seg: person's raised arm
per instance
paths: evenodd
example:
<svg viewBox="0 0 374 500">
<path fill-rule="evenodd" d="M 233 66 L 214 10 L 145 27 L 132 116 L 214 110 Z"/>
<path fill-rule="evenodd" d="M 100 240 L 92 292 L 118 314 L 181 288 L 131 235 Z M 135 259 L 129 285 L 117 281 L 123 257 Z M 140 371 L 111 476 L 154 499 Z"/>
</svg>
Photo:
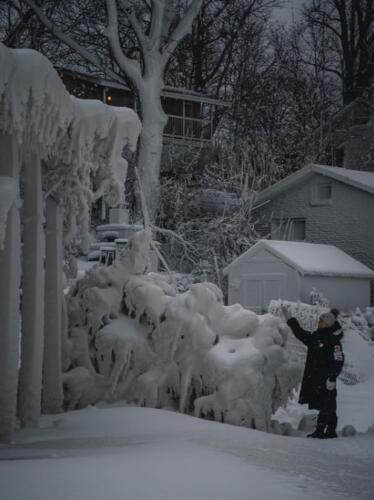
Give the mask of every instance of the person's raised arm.
<svg viewBox="0 0 374 500">
<path fill-rule="evenodd" d="M 287 307 L 282 304 L 281 309 L 282 309 L 282 313 L 288 325 L 295 336 L 300 341 L 307 346 L 310 344 L 311 338 L 310 332 L 303 329 L 300 325 L 297 319 L 292 316 Z"/>
</svg>

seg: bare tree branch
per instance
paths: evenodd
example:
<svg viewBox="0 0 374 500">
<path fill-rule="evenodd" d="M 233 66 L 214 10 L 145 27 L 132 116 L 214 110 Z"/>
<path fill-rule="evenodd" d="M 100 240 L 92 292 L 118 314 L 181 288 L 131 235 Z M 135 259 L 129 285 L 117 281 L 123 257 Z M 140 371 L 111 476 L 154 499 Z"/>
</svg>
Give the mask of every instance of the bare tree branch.
<svg viewBox="0 0 374 500">
<path fill-rule="evenodd" d="M 203 0 L 193 0 L 190 5 L 185 14 L 176 27 L 170 36 L 170 41 L 163 50 L 163 54 L 162 61 L 165 67 L 169 59 L 175 50 L 179 42 L 190 32 L 193 22 L 201 7 Z"/>
<path fill-rule="evenodd" d="M 74 40 L 74 39 L 56 27 L 45 15 L 41 9 L 37 6 L 33 0 L 22 0 L 33 10 L 39 19 L 46 27 L 55 37 L 75 51 L 82 57 L 87 61 L 91 63 L 113 79 L 114 81 L 123 82 L 123 80 L 113 71 L 103 65 L 100 60 Z"/>
<path fill-rule="evenodd" d="M 159 48 L 161 39 L 163 21 L 164 13 L 164 0 L 152 0 L 152 16 L 149 37 L 155 45 Z"/>
<path fill-rule="evenodd" d="M 143 51 L 144 52 L 148 50 L 149 46 L 147 37 L 143 31 L 134 13 L 130 8 L 128 4 L 127 0 L 119 0 L 120 5 L 129 16 L 130 23 L 140 44 Z"/>
</svg>

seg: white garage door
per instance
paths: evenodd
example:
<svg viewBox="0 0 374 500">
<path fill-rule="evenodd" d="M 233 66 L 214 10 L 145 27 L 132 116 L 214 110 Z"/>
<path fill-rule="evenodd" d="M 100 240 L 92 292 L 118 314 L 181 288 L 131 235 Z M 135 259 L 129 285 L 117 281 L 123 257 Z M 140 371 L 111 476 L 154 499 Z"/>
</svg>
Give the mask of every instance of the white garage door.
<svg viewBox="0 0 374 500">
<path fill-rule="evenodd" d="M 284 297 L 285 289 L 285 282 L 286 276 L 283 274 L 260 274 L 258 275 L 248 275 L 243 277 L 240 284 L 240 301 L 243 306 L 256 312 L 266 311 L 270 300 L 277 299 Z"/>
</svg>

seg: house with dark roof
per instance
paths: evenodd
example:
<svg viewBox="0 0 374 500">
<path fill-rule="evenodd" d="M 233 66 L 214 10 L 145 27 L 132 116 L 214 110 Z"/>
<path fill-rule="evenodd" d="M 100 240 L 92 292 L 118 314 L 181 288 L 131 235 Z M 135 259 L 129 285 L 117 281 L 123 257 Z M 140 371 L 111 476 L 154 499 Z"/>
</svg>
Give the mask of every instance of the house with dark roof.
<svg viewBox="0 0 374 500">
<path fill-rule="evenodd" d="M 264 237 L 276 240 L 298 241 L 334 245 L 374 271 L 374 172 L 368 172 L 321 165 L 310 164 L 259 193 L 254 206 L 253 216 L 261 222 L 258 226 L 259 233 Z M 372 280 L 371 293 L 371 302 L 374 303 L 374 283 Z"/>
</svg>

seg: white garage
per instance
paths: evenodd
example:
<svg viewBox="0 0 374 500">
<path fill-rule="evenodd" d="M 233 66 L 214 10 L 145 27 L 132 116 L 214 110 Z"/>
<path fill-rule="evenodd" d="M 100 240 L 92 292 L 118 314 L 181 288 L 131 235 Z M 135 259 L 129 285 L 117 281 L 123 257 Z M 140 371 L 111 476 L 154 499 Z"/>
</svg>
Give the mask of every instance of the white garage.
<svg viewBox="0 0 374 500">
<path fill-rule="evenodd" d="M 237 303 L 258 313 L 266 311 L 270 300 L 279 299 L 310 303 L 310 291 L 315 288 L 328 298 L 331 306 L 347 311 L 358 307 L 363 308 L 370 305 L 370 281 L 374 279 L 374 271 L 334 246 L 290 241 L 261 240 L 226 267 L 223 272 L 228 276 L 228 304 Z"/>
</svg>

